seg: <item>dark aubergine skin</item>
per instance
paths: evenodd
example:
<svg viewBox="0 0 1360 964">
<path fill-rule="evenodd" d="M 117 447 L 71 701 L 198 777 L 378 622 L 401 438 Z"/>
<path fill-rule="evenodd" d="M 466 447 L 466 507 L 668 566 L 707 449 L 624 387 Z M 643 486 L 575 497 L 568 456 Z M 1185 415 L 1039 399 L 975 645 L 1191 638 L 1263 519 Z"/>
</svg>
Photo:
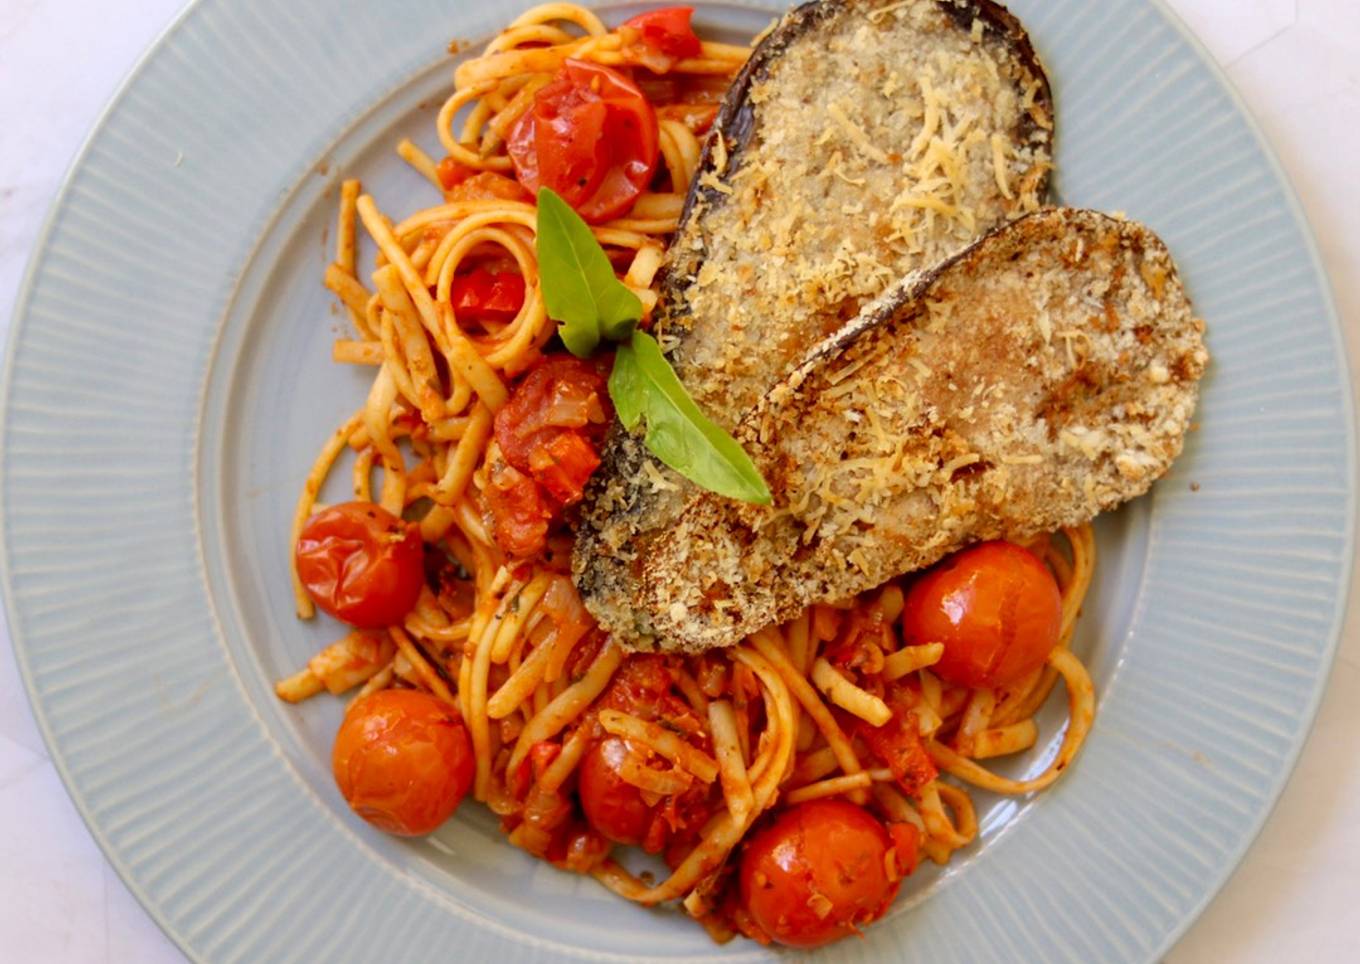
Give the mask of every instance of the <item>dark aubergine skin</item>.
<svg viewBox="0 0 1360 964">
<path fill-rule="evenodd" d="M 640 561 L 634 550 L 645 538 L 628 538 L 629 546 L 618 545 L 624 532 L 636 536 L 679 509 L 694 491 L 661 494 L 653 490 L 643 470 L 645 461 L 657 462 L 644 445 L 641 434 L 630 433 L 616 422 L 607 437 L 599 466 L 588 485 L 577 524 L 572 566 L 576 588 L 586 600 L 597 595 L 619 599 L 633 581 Z M 675 238 L 683 238 L 691 219 L 712 212 L 721 217 L 721 191 L 701 184 L 707 173 L 725 182 L 739 169 L 756 131 L 756 105 L 749 100 L 751 91 L 792 44 L 839 17 L 889 6 L 892 0 L 812 0 L 789 11 L 777 26 L 758 44 L 728 90 L 704 144 L 697 174 L 687 193 Z M 969 32 L 977 19 L 1006 41 L 1014 55 L 1041 83 L 1034 100 L 1053 118 L 1052 92 L 1046 74 L 1022 25 L 1005 7 L 990 0 L 934 0 L 962 31 Z M 682 292 L 702 263 L 702 252 L 674 251 L 659 275 L 658 313 L 668 320 L 687 303 Z M 1023 114 L 1015 142 L 1051 142 L 1052 132 L 1041 129 L 1028 114 Z M 722 136 L 726 149 L 726 164 L 719 172 L 713 151 L 716 135 Z M 1036 191 L 1044 199 L 1050 191 L 1050 173 L 1045 171 Z M 719 423 L 735 424 L 744 413 L 729 413 L 730 418 L 716 418 Z M 646 633 L 645 616 L 638 612 L 639 632 Z"/>
</svg>

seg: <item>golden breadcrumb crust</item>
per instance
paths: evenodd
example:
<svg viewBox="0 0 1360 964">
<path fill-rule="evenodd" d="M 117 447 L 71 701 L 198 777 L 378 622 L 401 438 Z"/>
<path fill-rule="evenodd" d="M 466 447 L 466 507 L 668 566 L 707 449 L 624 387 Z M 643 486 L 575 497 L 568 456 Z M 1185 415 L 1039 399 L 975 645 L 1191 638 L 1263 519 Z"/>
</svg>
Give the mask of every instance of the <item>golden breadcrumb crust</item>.
<svg viewBox="0 0 1360 964">
<path fill-rule="evenodd" d="M 1147 227 L 1087 211 L 1056 209 L 1021 218 L 935 269 L 903 280 L 822 345 L 743 422 L 738 434 L 772 485 L 774 508 L 744 505 L 707 494 L 693 494 L 670 526 L 641 533 L 630 548 L 639 560 L 626 609 L 592 609 L 614 636 L 636 646 L 696 650 L 733 644 L 757 628 L 789 617 L 810 603 L 837 600 L 922 567 L 976 539 L 1018 539 L 1082 522 L 1146 491 L 1180 452 L 1197 400 L 1197 383 L 1208 361 L 1202 333 L 1167 249 Z"/>
</svg>

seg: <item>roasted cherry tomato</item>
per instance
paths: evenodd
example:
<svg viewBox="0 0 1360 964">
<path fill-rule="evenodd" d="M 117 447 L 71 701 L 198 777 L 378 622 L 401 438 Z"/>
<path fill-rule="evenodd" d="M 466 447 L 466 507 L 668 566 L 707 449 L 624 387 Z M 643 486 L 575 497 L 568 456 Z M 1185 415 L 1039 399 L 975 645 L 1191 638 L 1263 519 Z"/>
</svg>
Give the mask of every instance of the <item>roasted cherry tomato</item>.
<svg viewBox="0 0 1360 964">
<path fill-rule="evenodd" d="M 333 747 L 332 768 L 338 787 L 356 813 L 379 828 L 395 834 L 410 836 L 429 834 L 449 818 L 468 791 L 474 779 L 474 757 L 466 727 L 454 709 L 428 693 L 412 690 L 391 689 L 378 691 L 358 701 L 348 710 Z"/>
<path fill-rule="evenodd" d="M 952 554 L 916 580 L 908 592 L 902 617 L 903 640 L 909 645 L 936 642 L 945 644 L 942 659 L 930 669 L 943 679 L 970 688 L 1006 686 L 1043 664 L 1058 640 L 1062 617 L 1062 596 L 1052 573 L 1036 555 L 1017 545 L 994 540 Z"/>
<path fill-rule="evenodd" d="M 399 622 L 415 603 L 423 583 L 423 548 L 418 525 L 400 520 L 377 504 L 353 502 L 333 506 L 314 515 L 304 526 L 295 548 L 298 575 L 315 603 L 329 615 L 359 628 L 379 628 Z"/>
<path fill-rule="evenodd" d="M 517 315 L 523 303 L 525 294 L 525 282 L 520 274 L 512 272 L 494 272 L 479 268 L 468 273 L 455 276 L 452 282 L 451 300 L 456 317 L 460 320 L 508 322 Z"/>
<path fill-rule="evenodd" d="M 645 838 L 653 818 L 653 811 L 642 798 L 641 791 L 623 779 L 619 772 L 623 761 L 630 751 L 628 744 L 618 737 L 608 736 L 594 743 L 581 760 L 579 767 L 579 799 L 587 820 L 598 833 L 612 841 L 626 845 L 640 845 Z"/>
<path fill-rule="evenodd" d="M 839 799 L 816 799 L 784 810 L 746 842 L 739 869 L 739 898 L 744 909 L 768 939 L 793 947 L 813 948 L 847 935 L 880 917 L 897 892 L 907 861 L 897 855 L 897 845 L 883 824 L 863 808 Z"/>
<path fill-rule="evenodd" d="M 593 63 L 568 59 L 552 82 L 539 91 L 534 102 L 512 129 L 506 144 L 520 183 L 535 193 L 541 186 L 553 189 L 586 220 L 595 224 L 625 213 L 650 182 L 659 157 L 659 135 L 655 112 L 636 85 L 621 73 Z"/>
<path fill-rule="evenodd" d="M 619 29 L 629 46 L 635 37 L 645 49 L 642 61 L 648 68 L 664 74 L 680 59 L 698 56 L 702 48 L 701 41 L 692 28 L 691 21 L 694 11 L 693 7 L 669 7 L 646 12 L 628 20 Z"/>
</svg>

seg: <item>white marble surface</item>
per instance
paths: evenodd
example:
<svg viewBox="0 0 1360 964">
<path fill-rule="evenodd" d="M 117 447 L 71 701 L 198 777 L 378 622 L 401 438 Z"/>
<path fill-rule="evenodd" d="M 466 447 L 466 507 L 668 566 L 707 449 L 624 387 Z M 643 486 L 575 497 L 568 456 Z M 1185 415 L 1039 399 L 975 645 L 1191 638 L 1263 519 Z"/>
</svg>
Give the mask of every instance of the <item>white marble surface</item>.
<svg viewBox="0 0 1360 964">
<path fill-rule="evenodd" d="M 1281 802 L 1239 871 L 1167 959 L 1174 964 L 1201 962 L 1360 961 L 1360 927 L 1356 926 L 1355 895 L 1360 891 L 1360 756 L 1354 749 L 1360 726 L 1360 606 L 1352 605 L 1345 637 L 1315 731 Z M 1225 68 L 1273 142 L 1303 201 L 1327 263 L 1347 330 L 1351 369 L 1360 372 L 1360 89 L 1360 0 L 1169 0 Z M 32 245 L 67 164 L 120 80 L 182 5 L 180 0 L 0 0 L 0 345 L 8 333 L 13 301 Z M 33 962 L 170 962 L 183 958 L 136 902 L 98 850 L 63 789 L 31 716 L 12 657 L 0 654 L 0 840 L 0 958 Z"/>
</svg>

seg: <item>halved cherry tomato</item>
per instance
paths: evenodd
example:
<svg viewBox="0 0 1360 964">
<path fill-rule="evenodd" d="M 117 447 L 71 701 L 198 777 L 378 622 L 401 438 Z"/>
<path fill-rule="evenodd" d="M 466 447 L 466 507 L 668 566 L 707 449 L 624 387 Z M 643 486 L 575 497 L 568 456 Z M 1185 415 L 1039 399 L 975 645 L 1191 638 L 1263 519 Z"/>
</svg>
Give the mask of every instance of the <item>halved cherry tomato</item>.
<svg viewBox="0 0 1360 964">
<path fill-rule="evenodd" d="M 481 267 L 468 273 L 455 276 L 452 282 L 451 302 L 458 320 L 509 322 L 517 315 L 523 303 L 525 294 L 525 282 L 520 274 L 512 272 L 491 272 Z"/>
<path fill-rule="evenodd" d="M 578 797 L 587 820 L 596 831 L 611 841 L 626 845 L 639 845 L 644 841 L 654 816 L 653 809 L 646 804 L 639 789 L 623 779 L 619 769 L 630 752 L 629 744 L 617 737 L 609 736 L 594 743 L 583 757 L 579 766 Z"/>
<path fill-rule="evenodd" d="M 415 603 L 423 583 L 423 549 L 418 525 L 400 520 L 377 504 L 353 502 L 333 506 L 313 516 L 302 528 L 295 550 L 298 575 L 311 597 L 321 609 L 340 620 L 360 628 L 379 628 L 399 622 Z"/>
<path fill-rule="evenodd" d="M 621 73 L 593 63 L 568 58 L 554 80 L 537 93 L 533 104 L 512 128 L 506 144 L 520 183 L 533 192 L 544 186 L 553 189 L 588 222 L 599 223 L 624 213 L 649 184 L 659 158 L 659 136 L 655 112 L 636 85 Z"/>
<path fill-rule="evenodd" d="M 792 947 L 813 948 L 850 934 L 880 917 L 897 893 L 904 863 L 895 853 L 897 845 L 881 822 L 862 808 L 841 799 L 817 799 L 785 809 L 748 840 L 742 855 L 738 880 L 741 905 L 766 938 Z"/>
<path fill-rule="evenodd" d="M 432 832 L 450 817 L 471 786 L 474 775 L 474 757 L 467 730 L 456 711 L 435 697 L 416 690 L 387 689 L 366 696 L 350 708 L 338 732 L 332 755 L 332 768 L 338 787 L 355 813 L 379 828 L 398 835 L 417 836 Z"/>
<path fill-rule="evenodd" d="M 907 593 L 902 619 L 903 640 L 909 645 L 936 642 L 944 643 L 943 657 L 930 669 L 944 680 L 972 688 L 1005 686 L 1041 666 L 1057 643 L 1062 621 L 1062 596 L 1053 575 L 1039 558 L 1021 546 L 994 540 L 952 554 L 916 580 Z"/>
<path fill-rule="evenodd" d="M 698 56 L 702 48 L 701 41 L 692 28 L 691 21 L 694 11 L 693 7 L 669 7 L 646 12 L 626 21 L 619 27 L 626 47 L 632 47 L 635 38 L 645 49 L 639 58 L 645 66 L 658 73 L 666 73 L 681 59 Z"/>
</svg>

